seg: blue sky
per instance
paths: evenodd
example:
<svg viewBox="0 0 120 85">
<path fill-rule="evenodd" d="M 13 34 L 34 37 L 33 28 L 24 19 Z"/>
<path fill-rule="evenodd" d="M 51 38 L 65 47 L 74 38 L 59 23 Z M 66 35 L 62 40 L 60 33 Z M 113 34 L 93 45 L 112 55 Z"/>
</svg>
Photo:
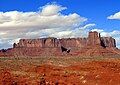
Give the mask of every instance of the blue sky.
<svg viewBox="0 0 120 85">
<path fill-rule="evenodd" d="M 89 26 L 88 31 L 92 30 L 95 30 L 101 32 L 103 36 L 106 35 L 112 36 L 117 39 L 117 46 L 120 47 L 120 41 L 119 43 L 120 37 L 119 38 L 120 32 L 120 17 L 119 13 L 118 12 L 120 12 L 120 1 L 118 0 L 1 0 L 0 3 L 0 12 L 4 13 L 2 14 L 1 15 L 3 20 L 1 22 L 3 23 L 3 21 L 6 22 L 4 19 L 6 19 L 7 18 L 2 15 L 8 16 L 9 15 L 10 17 L 13 16 L 8 14 L 12 13 L 18 15 L 16 16 L 20 15 L 19 12 L 23 12 L 22 13 L 22 14 L 26 13 L 30 12 L 34 12 L 38 13 L 38 11 L 42 11 L 47 6 L 51 4 L 53 5 L 53 3 L 57 5 L 58 6 L 62 6 L 56 10 L 58 10 L 57 13 L 57 14 L 61 13 L 61 15 L 59 15 L 59 17 L 66 16 L 70 17 L 70 19 L 73 19 L 73 17 L 76 19 L 75 17 L 79 17 L 80 20 L 72 22 L 74 24 L 83 23 L 79 25 L 76 26 L 79 28 L 84 28 L 85 26 Z M 70 34 L 71 28 L 73 33 L 79 30 L 72 25 L 71 27 L 67 25 L 70 29 L 65 28 L 61 30 L 57 29 L 54 29 L 54 30 L 58 30 L 55 32 L 61 32 L 58 34 L 53 34 L 51 35 L 57 36 L 55 35 L 60 35 L 63 33 L 65 34 L 66 32 Z M 32 38 L 40 37 L 44 35 L 50 34 L 51 33 L 46 32 L 45 34 L 46 28 L 45 30 L 41 29 L 41 31 L 39 28 L 41 35 L 39 35 Z M 11 45 L 13 38 L 5 36 L 5 38 L 6 39 L 0 40 L 5 42 L 2 45 L 5 43 L 9 43 L 7 42 L 9 41 Z M 7 28 L 9 30 L 9 25 L 12 26 L 9 24 L 7 25 L 8 27 L 4 27 L 1 23 L 1 28 L 2 26 L 5 30 L 2 29 L 1 32 L 2 30 L 1 34 L 3 35 L 6 33 L 8 33 L 7 30 Z M 26 30 L 24 30 L 24 31 L 27 35 L 28 32 L 30 34 L 31 32 L 33 36 L 34 33 L 30 31 L 38 28 L 31 26 L 32 29 Z M 14 41 L 19 39 L 23 37 L 23 33 L 22 36 L 15 37 L 14 36 Z M 14 30 L 20 29 L 16 27 L 14 27 L 15 28 Z M 24 29 L 27 29 L 29 27 L 24 27 Z M 12 11 L 18 11 L 13 13 Z M 61 28 L 56 26 L 55 28 Z M 68 16 L 71 14 L 73 16 Z M 19 20 L 15 22 L 20 22 Z M 52 28 L 52 30 L 49 30 L 53 32 L 53 30 Z M 61 9 L 63 8 L 62 7 L 67 7 L 65 8 Z M 10 12 L 7 14 L 5 13 Z M 73 29 L 74 29 L 76 30 L 73 31 Z M 81 33 L 80 31 L 78 34 Z M 8 19 L 7 23 L 9 21 Z M 14 32 L 12 31 L 10 31 L 10 32 Z M 88 32 L 87 31 L 83 31 L 86 32 Z M 22 32 L 23 32 L 23 30 L 21 31 Z M 15 36 L 18 34 L 14 35 Z M 66 23 L 68 23 L 67 21 Z M 37 27 L 39 27 L 38 25 Z M 1 45 L 0 47 L 2 47 Z M 110 17 L 111 16 L 113 17 Z M 85 20 L 86 19 L 88 20 Z M 29 37 L 30 39 L 30 36 Z"/>
<path fill-rule="evenodd" d="M 119 30 L 120 25 L 120 21 L 118 20 L 108 20 L 107 17 L 108 16 L 117 12 L 120 11 L 120 1 L 118 0 L 25 0 L 27 1 L 23 0 L 1 0 L 0 3 L 0 11 L 4 11 L 3 12 L 16 10 L 19 11 L 36 11 L 40 10 L 38 8 L 47 4 L 48 3 L 56 2 L 56 3 L 66 7 L 68 8 L 67 10 L 63 11 L 65 14 L 72 13 L 74 12 L 80 15 L 88 18 L 90 23 L 91 22 L 98 24 L 96 25 L 98 28 L 102 28 L 108 31 L 111 31 L 117 29 Z"/>
</svg>

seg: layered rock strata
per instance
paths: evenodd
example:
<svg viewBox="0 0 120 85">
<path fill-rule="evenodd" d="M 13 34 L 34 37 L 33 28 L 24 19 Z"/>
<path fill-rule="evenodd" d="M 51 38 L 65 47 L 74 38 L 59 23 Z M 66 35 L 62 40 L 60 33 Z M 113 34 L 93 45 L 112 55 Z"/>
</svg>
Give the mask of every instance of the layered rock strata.
<svg viewBox="0 0 120 85">
<path fill-rule="evenodd" d="M 14 43 L 12 48 L 8 50 L 3 51 L 3 50 L 0 51 L 0 55 L 4 55 L 21 56 L 44 56 L 42 55 L 47 56 L 54 55 L 58 56 L 56 55 L 62 55 L 66 53 L 62 53 L 61 48 L 61 46 L 66 48 L 70 50 L 70 53 L 67 55 L 71 54 L 69 55 L 92 55 L 90 56 L 97 55 L 112 55 L 119 54 L 120 51 L 116 48 L 116 42 L 114 38 L 110 37 L 101 37 L 99 33 L 95 31 L 93 32 L 89 32 L 88 37 L 86 38 L 65 38 L 59 39 L 51 37 L 47 38 L 33 39 L 20 39 L 18 43 Z"/>
</svg>

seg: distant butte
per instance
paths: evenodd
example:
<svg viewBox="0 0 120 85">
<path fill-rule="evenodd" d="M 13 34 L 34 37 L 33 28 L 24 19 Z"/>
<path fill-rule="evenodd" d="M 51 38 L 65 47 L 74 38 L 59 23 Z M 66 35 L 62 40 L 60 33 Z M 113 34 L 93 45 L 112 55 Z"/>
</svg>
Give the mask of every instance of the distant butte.
<svg viewBox="0 0 120 85">
<path fill-rule="evenodd" d="M 89 32 L 88 38 L 65 38 L 59 39 L 51 37 L 47 38 L 33 39 L 21 39 L 20 38 L 19 43 L 14 43 L 12 48 L 5 50 L 0 50 L 0 56 L 3 57 L 21 56 L 62 56 L 67 55 L 65 56 L 70 55 L 77 56 L 111 56 L 120 55 L 120 51 L 116 46 L 116 42 L 114 38 L 110 37 L 101 37 L 99 33 L 95 31 L 93 32 Z"/>
</svg>

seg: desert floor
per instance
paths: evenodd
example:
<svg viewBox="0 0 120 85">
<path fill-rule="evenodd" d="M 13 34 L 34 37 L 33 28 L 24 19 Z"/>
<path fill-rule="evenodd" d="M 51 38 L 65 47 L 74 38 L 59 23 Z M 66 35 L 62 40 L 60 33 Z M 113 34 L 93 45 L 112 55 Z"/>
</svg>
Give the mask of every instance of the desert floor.
<svg viewBox="0 0 120 85">
<path fill-rule="evenodd" d="M 56 57 L 52 56 L 50 57 L 31 57 L 33 58 L 27 57 L 11 57 L 7 58 L 3 57 L 0 58 L 0 85 L 120 85 L 120 58 L 118 57 L 102 57 L 98 56 L 94 57 L 77 57 L 73 56 L 67 57 L 66 56 L 60 57 Z"/>
</svg>

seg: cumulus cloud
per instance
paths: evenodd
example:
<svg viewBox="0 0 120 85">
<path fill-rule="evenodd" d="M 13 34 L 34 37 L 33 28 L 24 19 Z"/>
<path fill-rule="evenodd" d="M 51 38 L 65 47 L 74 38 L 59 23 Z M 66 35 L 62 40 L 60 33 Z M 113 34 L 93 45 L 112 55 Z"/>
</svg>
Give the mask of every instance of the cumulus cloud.
<svg viewBox="0 0 120 85">
<path fill-rule="evenodd" d="M 88 24 L 84 26 L 80 29 L 84 29 L 92 27 L 96 25 L 97 24 Z"/>
<path fill-rule="evenodd" d="M 24 12 L 14 11 L 4 12 L 0 12 L 0 48 L 5 47 L 3 48 L 11 47 L 13 42 L 17 42 L 20 38 L 31 38 L 48 37 L 56 37 L 60 38 L 65 37 L 73 37 L 80 36 L 81 30 L 82 30 L 89 27 L 96 25 L 94 24 L 87 24 L 84 26 L 82 26 L 85 21 L 87 21 L 87 18 L 81 16 L 75 13 L 71 13 L 66 15 L 61 13 L 63 12 L 62 11 L 67 9 L 67 8 L 60 5 L 54 4 L 48 4 L 40 8 L 40 10 L 36 12 Z"/>
<path fill-rule="evenodd" d="M 83 37 L 87 37 L 87 32 L 88 32 L 87 28 L 89 28 L 95 26 L 95 24 L 85 24 L 87 25 L 77 27 L 73 29 L 67 30 L 63 30 L 56 32 L 49 36 L 51 37 L 64 38 L 70 38 Z"/>
<path fill-rule="evenodd" d="M 114 14 L 107 17 L 107 19 L 115 19 L 120 20 L 120 12 L 118 12 Z"/>
<path fill-rule="evenodd" d="M 52 5 L 48 5 L 50 6 L 46 5 L 40 8 L 42 9 L 41 14 L 42 15 L 47 16 L 51 16 L 60 14 L 60 11 L 67 9 L 66 7 L 63 7 L 59 5 L 54 4 Z"/>
<path fill-rule="evenodd" d="M 18 42 L 20 38 L 32 38 L 49 37 L 63 38 L 74 37 L 86 37 L 89 30 L 91 29 L 88 29 L 95 26 L 95 24 L 93 23 L 91 23 L 85 24 L 84 21 L 85 23 L 88 19 L 79 15 L 76 13 L 72 13 L 65 15 L 66 14 L 62 14 L 62 11 L 67 9 L 67 8 L 60 5 L 54 4 L 48 4 L 40 8 L 40 10 L 36 12 L 24 12 L 14 11 L 4 12 L 0 12 L 0 48 L 6 48 L 11 47 L 14 42 Z M 119 45 L 120 48 L 120 31 L 117 30 L 112 32 L 105 32 L 104 30 L 98 29 L 94 29 L 91 31 L 96 31 L 100 32 L 102 36 L 115 36 L 113 37 L 117 40 L 117 44 Z M 116 16 L 115 14 L 114 16 Z"/>
<path fill-rule="evenodd" d="M 100 33 L 104 31 L 103 29 L 93 29 L 90 31 L 96 31 Z"/>
<path fill-rule="evenodd" d="M 111 37 L 115 38 L 117 45 L 118 48 L 120 48 L 120 31 L 118 30 L 114 30 L 110 32 L 107 32 L 102 29 L 93 29 L 90 31 L 96 31 L 100 33 L 102 37 Z"/>
</svg>

